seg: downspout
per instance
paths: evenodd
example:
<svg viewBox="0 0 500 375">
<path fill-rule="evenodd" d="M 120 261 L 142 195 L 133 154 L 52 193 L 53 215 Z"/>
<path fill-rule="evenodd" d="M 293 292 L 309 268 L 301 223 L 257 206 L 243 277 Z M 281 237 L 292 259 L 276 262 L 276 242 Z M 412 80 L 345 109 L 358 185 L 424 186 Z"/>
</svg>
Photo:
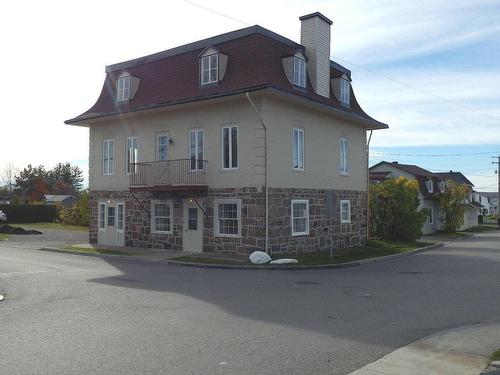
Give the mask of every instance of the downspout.
<svg viewBox="0 0 500 375">
<path fill-rule="evenodd" d="M 267 129 L 265 124 L 256 106 L 250 96 L 248 92 L 246 92 L 246 97 L 256 114 L 261 124 L 264 131 L 264 167 L 265 171 L 264 175 L 265 197 L 265 252 L 268 253 L 269 227 L 268 222 L 269 224 L 268 216 L 269 208 L 269 204 L 268 193 L 269 195 L 268 186 L 268 161 L 267 154 L 268 156 L 267 145 Z"/>
<path fill-rule="evenodd" d="M 370 130 L 370 134 L 367 142 L 366 153 L 367 172 L 366 173 L 367 185 L 366 183 L 367 193 L 367 219 L 366 217 L 367 223 L 367 242 L 370 238 L 370 211 L 369 207 L 370 201 L 370 190 L 369 169 L 369 153 L 370 143 L 373 131 L 374 130 Z"/>
</svg>

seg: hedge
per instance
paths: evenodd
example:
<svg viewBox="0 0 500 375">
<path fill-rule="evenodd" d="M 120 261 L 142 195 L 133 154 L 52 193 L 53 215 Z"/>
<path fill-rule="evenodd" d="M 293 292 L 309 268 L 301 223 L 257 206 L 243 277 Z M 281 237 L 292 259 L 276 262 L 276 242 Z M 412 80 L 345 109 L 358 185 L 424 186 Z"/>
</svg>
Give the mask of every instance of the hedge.
<svg viewBox="0 0 500 375">
<path fill-rule="evenodd" d="M 6 214 L 8 222 L 17 223 L 24 223 L 47 222 L 55 222 L 57 218 L 57 209 L 55 206 L 43 205 L 33 205 L 21 204 L 19 205 L 16 204 L 12 205 L 0 205 L 0 209 Z"/>
</svg>

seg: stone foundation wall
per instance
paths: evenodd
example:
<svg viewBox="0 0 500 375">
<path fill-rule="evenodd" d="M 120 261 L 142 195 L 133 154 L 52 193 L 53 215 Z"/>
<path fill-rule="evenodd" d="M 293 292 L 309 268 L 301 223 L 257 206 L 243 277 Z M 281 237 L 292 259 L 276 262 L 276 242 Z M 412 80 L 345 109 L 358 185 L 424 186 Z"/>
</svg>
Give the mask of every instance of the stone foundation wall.
<svg viewBox="0 0 500 375">
<path fill-rule="evenodd" d="M 298 253 L 329 249 L 332 242 L 335 248 L 366 244 L 366 192 L 310 189 L 273 188 L 269 190 L 269 249 L 271 253 Z M 265 193 L 254 187 L 245 188 L 209 189 L 208 194 L 196 198 L 207 214 L 204 218 L 203 252 L 216 252 L 247 253 L 265 248 Z M 151 217 L 131 195 L 128 191 L 91 191 L 89 203 L 90 210 L 89 243 L 96 243 L 98 230 L 98 200 L 120 200 L 125 202 L 125 242 L 126 246 L 175 250 L 182 250 L 183 222 L 183 198 L 188 197 L 178 193 L 157 193 L 143 192 L 135 194 L 144 207 L 150 212 L 152 199 L 167 199 L 173 201 L 173 234 L 151 234 Z M 214 236 L 214 199 L 241 199 L 241 237 L 235 238 Z M 291 235 L 291 199 L 309 199 L 309 235 L 295 237 Z M 340 203 L 341 199 L 349 199 L 351 203 L 351 223 L 343 225 L 340 221 Z"/>
</svg>

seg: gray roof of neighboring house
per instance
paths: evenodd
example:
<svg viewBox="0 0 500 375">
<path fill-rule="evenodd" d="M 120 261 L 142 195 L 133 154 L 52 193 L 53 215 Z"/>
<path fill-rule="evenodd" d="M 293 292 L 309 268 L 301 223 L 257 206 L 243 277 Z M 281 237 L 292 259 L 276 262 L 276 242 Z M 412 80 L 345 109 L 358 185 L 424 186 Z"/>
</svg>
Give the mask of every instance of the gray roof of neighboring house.
<svg viewBox="0 0 500 375">
<path fill-rule="evenodd" d="M 437 175 L 446 179 L 455 181 L 459 184 L 463 184 L 471 186 L 475 185 L 469 180 L 460 172 L 448 171 L 450 172 L 443 172 L 435 173 L 435 175 Z"/>
<path fill-rule="evenodd" d="M 57 202 L 61 202 L 69 198 L 76 199 L 71 195 L 44 195 L 45 200 L 48 201 Z"/>
</svg>

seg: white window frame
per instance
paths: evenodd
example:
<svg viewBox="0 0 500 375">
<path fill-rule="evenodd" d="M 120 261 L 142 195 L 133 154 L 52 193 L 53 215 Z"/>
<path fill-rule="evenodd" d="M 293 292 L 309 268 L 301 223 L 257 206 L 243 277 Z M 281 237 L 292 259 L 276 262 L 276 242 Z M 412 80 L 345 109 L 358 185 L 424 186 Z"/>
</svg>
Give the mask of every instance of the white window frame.
<svg viewBox="0 0 500 375">
<path fill-rule="evenodd" d="M 347 79 L 343 78 L 341 78 L 340 83 L 340 100 L 342 104 L 350 105 L 350 83 Z"/>
<path fill-rule="evenodd" d="M 200 57 L 200 81 L 202 85 L 212 84 L 218 82 L 219 76 L 218 78 L 219 62 L 219 53 L 213 53 L 208 55 Z M 211 67 L 212 57 L 216 57 L 215 67 Z M 204 81 L 204 72 L 208 70 L 208 81 Z M 215 79 L 211 79 L 211 74 L 209 73 L 215 69 Z"/>
<path fill-rule="evenodd" d="M 137 164 L 138 160 L 138 150 L 139 146 L 138 141 L 138 137 L 134 136 L 131 136 L 126 138 L 126 145 L 125 166 L 125 170 L 127 175 L 134 174 L 137 172 L 137 165 L 134 165 L 134 169 L 132 170 L 131 166 L 132 162 Z M 136 149 L 135 147 L 135 152 L 132 158 L 131 159 L 131 155 L 129 145 L 129 141 L 134 141 L 135 139 Z"/>
<path fill-rule="evenodd" d="M 172 201 L 168 200 L 151 200 L 151 233 L 162 234 L 172 234 L 173 232 L 173 206 Z M 158 230 L 156 228 L 156 218 L 157 218 L 155 210 L 155 204 L 165 204 L 169 206 L 169 210 L 170 216 L 159 216 L 157 217 L 164 218 L 169 218 L 170 220 L 170 229 L 166 231 Z"/>
<path fill-rule="evenodd" d="M 344 176 L 348 176 L 349 174 L 349 140 L 346 138 L 341 138 L 340 141 L 340 174 Z"/>
<path fill-rule="evenodd" d="M 165 161 L 169 160 L 170 145 L 169 142 L 169 134 L 167 133 L 158 133 L 156 136 L 156 161 Z M 166 152 L 165 159 L 161 159 L 160 148 L 160 139 L 165 137 L 166 141 Z"/>
<path fill-rule="evenodd" d="M 240 238 L 241 236 L 241 211 L 242 199 L 214 199 L 214 228 L 215 236 L 219 237 L 223 237 Z M 219 204 L 236 204 L 237 206 L 238 234 L 228 234 L 220 233 L 219 212 Z"/>
<path fill-rule="evenodd" d="M 306 61 L 298 56 L 294 56 L 293 61 L 293 79 L 294 85 L 304 88 L 306 87 Z"/>
<path fill-rule="evenodd" d="M 124 232 L 125 224 L 125 207 L 124 203 L 117 203 L 116 206 L 116 228 L 117 232 Z M 121 221 L 120 218 L 120 207 L 121 209 Z M 121 227 L 120 229 L 120 225 L 121 223 Z"/>
<path fill-rule="evenodd" d="M 117 83 L 117 101 L 119 102 L 126 101 L 130 100 L 131 84 L 131 79 L 130 75 L 123 75 L 118 78 Z"/>
<path fill-rule="evenodd" d="M 340 200 L 340 211 L 339 209 L 340 215 L 340 220 L 342 224 L 346 224 L 351 223 L 351 201 L 349 200 Z M 343 204 L 347 204 L 347 219 L 345 219 L 343 218 L 343 214 L 345 211 L 343 206 L 345 205 Z"/>
<path fill-rule="evenodd" d="M 438 184 L 439 191 L 442 193 L 444 193 L 446 188 L 446 185 L 444 181 L 439 181 Z"/>
<path fill-rule="evenodd" d="M 305 162 L 305 132 L 303 128 L 293 128 L 292 137 L 292 166 L 294 170 L 304 171 Z M 297 165 L 296 167 L 295 160 L 295 156 L 297 156 Z M 295 135 L 297 132 L 297 144 Z M 301 140 L 300 135 L 303 135 Z"/>
<path fill-rule="evenodd" d="M 310 227 L 309 220 L 310 222 L 309 204 L 309 200 L 305 199 L 292 199 L 291 202 L 291 210 L 290 214 L 291 220 L 291 224 L 290 222 L 292 236 L 302 236 L 309 235 L 310 233 Z M 306 204 L 306 216 L 304 217 L 294 217 L 294 205 L 296 204 Z M 305 231 L 299 232 L 295 232 L 294 229 L 294 219 L 302 219 L 306 219 Z"/>
<path fill-rule="evenodd" d="M 101 202 L 99 203 L 98 218 L 99 222 L 98 229 L 101 231 L 105 231 L 107 226 L 106 219 L 107 207 L 106 203 Z M 102 210 L 103 206 L 105 208 Z"/>
<path fill-rule="evenodd" d="M 428 193 L 433 193 L 433 182 L 431 178 L 430 180 L 426 180 L 425 182 L 427 189 L 430 192 Z"/>
<path fill-rule="evenodd" d="M 104 140 L 103 141 L 103 175 L 114 175 L 114 139 L 106 139 Z M 111 149 L 110 147 L 111 144 Z"/>
<path fill-rule="evenodd" d="M 222 127 L 221 137 L 222 169 L 225 170 L 235 170 L 239 169 L 240 163 L 239 164 L 240 159 L 239 155 L 240 155 L 239 129 L 239 125 L 228 125 Z M 229 129 L 229 151 L 228 149 L 229 155 L 229 167 L 224 167 L 224 129 Z M 232 140 L 232 128 L 236 128 L 236 141 L 237 151 L 236 155 L 237 161 L 236 166 L 233 166 L 232 147 L 233 149 Z"/>
<path fill-rule="evenodd" d="M 203 161 L 205 157 L 205 133 L 204 129 L 191 129 L 189 132 L 189 138 L 188 142 L 189 146 L 188 157 L 190 161 L 190 171 L 198 171 L 204 169 L 204 163 Z M 195 135 L 195 142 L 194 146 L 195 154 L 195 165 L 194 163 L 195 168 L 193 168 L 192 161 L 192 149 L 193 145 L 192 142 L 192 136 L 193 132 Z M 202 133 L 202 153 L 201 164 L 198 157 L 199 155 L 199 147 L 200 145 L 198 133 Z"/>
</svg>

